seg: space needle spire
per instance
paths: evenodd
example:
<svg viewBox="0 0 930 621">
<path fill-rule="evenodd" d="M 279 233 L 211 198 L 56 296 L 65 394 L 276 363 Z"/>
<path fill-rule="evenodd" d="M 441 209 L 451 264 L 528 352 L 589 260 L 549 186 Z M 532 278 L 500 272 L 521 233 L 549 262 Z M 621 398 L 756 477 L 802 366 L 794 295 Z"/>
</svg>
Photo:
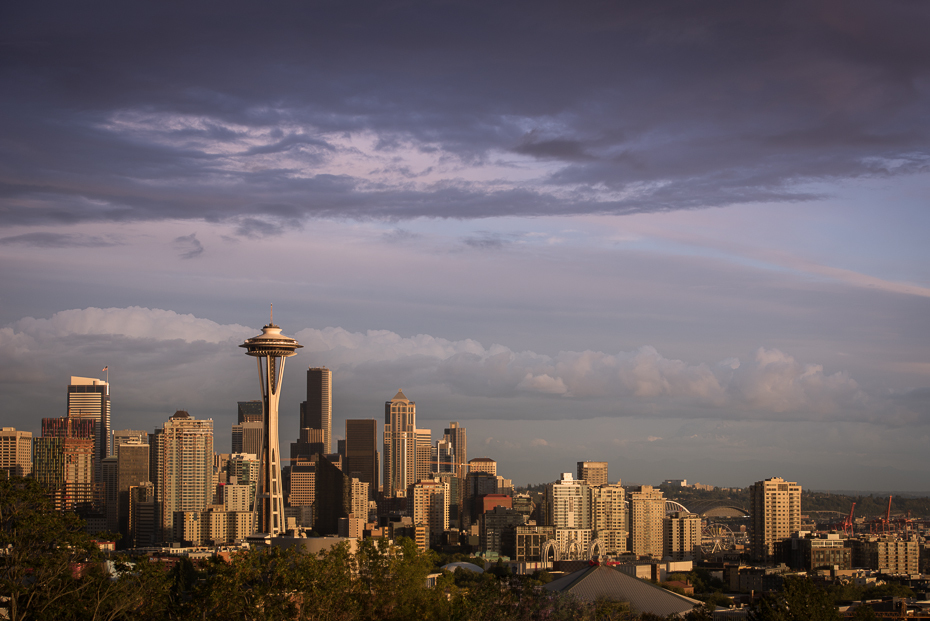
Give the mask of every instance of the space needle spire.
<svg viewBox="0 0 930 621">
<path fill-rule="evenodd" d="M 278 424 L 278 407 L 283 378 L 285 359 L 296 354 L 296 349 L 303 347 L 296 340 L 281 334 L 281 328 L 273 323 L 273 319 L 262 328 L 261 334 L 247 340 L 240 346 L 246 349 L 247 355 L 255 357 L 257 361 L 263 402 L 263 429 L 259 471 L 254 510 L 257 514 L 256 531 L 264 535 L 276 537 L 286 530 L 282 487 Z"/>
</svg>

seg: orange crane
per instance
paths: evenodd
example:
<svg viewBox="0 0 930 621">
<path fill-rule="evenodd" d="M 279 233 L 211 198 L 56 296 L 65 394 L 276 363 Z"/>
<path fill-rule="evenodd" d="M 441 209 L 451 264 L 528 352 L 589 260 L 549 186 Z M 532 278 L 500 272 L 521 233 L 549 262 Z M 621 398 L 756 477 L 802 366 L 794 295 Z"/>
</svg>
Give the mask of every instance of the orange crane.
<svg viewBox="0 0 930 621">
<path fill-rule="evenodd" d="M 850 539 L 853 535 L 854 529 L 854 525 L 853 518 L 856 502 L 853 502 L 848 516 L 845 519 L 843 523 L 843 530 Z"/>
<path fill-rule="evenodd" d="M 884 520 L 883 527 L 883 532 L 887 532 L 890 527 L 890 516 L 892 497 L 893 496 L 889 495 L 888 503 Z"/>
</svg>

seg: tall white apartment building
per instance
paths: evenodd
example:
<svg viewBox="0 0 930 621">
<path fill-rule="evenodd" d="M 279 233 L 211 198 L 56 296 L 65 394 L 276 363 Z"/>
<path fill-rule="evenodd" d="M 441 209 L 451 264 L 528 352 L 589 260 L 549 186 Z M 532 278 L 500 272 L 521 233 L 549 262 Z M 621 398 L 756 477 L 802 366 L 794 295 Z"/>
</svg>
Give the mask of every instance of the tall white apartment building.
<svg viewBox="0 0 930 621">
<path fill-rule="evenodd" d="M 547 520 L 552 527 L 569 529 L 591 529 L 591 499 L 586 483 L 573 478 L 572 473 L 563 473 L 560 481 L 547 485 L 547 503 L 548 513 Z"/>
</svg>

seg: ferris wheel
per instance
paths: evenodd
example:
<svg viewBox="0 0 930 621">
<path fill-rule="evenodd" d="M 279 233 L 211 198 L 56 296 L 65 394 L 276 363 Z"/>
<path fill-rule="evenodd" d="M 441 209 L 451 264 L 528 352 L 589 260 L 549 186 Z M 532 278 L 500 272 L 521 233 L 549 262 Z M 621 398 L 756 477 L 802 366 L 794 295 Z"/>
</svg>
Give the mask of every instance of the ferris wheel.
<svg viewBox="0 0 930 621">
<path fill-rule="evenodd" d="M 736 544 L 736 537 L 733 531 L 729 527 L 724 524 L 716 523 L 712 523 L 705 526 L 702 530 L 701 548 L 703 553 L 707 555 L 718 552 L 727 551 L 734 549 Z"/>
</svg>

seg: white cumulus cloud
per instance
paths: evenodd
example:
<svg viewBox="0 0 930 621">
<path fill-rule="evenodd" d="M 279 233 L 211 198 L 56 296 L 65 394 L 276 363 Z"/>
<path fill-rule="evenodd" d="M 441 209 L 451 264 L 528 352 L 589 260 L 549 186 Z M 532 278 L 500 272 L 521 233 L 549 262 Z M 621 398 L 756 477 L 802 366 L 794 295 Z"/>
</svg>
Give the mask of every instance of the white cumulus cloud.
<svg viewBox="0 0 930 621">
<path fill-rule="evenodd" d="M 342 384 L 361 397 L 403 387 L 436 399 L 480 399 L 489 416 L 533 418 L 561 418 L 611 416 L 690 417 L 728 419 L 764 419 L 881 420 L 882 401 L 870 398 L 843 370 L 828 374 L 820 364 L 801 362 L 781 350 L 760 348 L 744 362 L 734 356 L 719 362 L 690 362 L 668 358 L 649 345 L 630 352 L 563 351 L 553 355 L 513 350 L 501 344 L 484 345 L 472 339 L 450 340 L 424 334 L 406 337 L 387 330 L 351 332 L 339 327 L 301 329 L 293 335 L 303 344 L 298 363 L 330 366 Z M 92 374 L 107 364 L 127 396 L 164 409 L 176 401 L 204 403 L 256 397 L 247 379 L 255 367 L 245 364 L 238 344 L 258 330 L 237 324 L 224 324 L 168 310 L 133 307 L 125 308 L 91 308 L 62 311 L 46 319 L 26 317 L 0 330 L 0 383 L 64 382 L 68 375 Z M 883 422 L 918 418 L 909 411 Z"/>
</svg>

